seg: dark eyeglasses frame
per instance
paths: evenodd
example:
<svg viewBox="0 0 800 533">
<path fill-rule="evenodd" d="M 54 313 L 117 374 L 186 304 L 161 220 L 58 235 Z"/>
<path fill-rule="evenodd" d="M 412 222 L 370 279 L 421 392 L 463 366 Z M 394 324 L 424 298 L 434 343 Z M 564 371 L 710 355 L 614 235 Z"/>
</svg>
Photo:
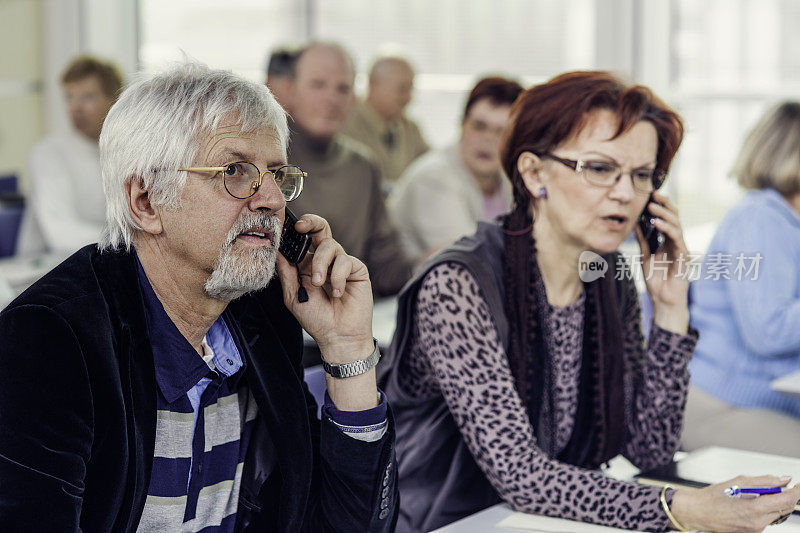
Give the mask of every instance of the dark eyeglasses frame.
<svg viewBox="0 0 800 533">
<path fill-rule="evenodd" d="M 620 171 L 613 183 L 607 184 L 601 184 L 593 182 L 587 178 L 583 172 L 588 161 L 582 159 L 574 160 L 560 157 L 548 152 L 537 154 L 540 158 L 548 158 L 558 162 L 570 168 L 577 173 L 584 177 L 588 183 L 596 186 L 610 188 L 617 184 L 624 174 L 630 175 L 633 186 L 635 192 L 642 194 L 649 194 L 658 189 L 662 186 L 666 178 L 666 172 L 660 169 L 653 169 L 652 183 L 653 187 L 653 191 L 642 191 L 636 187 L 631 171 L 624 172 L 615 161 L 613 164 L 619 167 Z"/>
</svg>

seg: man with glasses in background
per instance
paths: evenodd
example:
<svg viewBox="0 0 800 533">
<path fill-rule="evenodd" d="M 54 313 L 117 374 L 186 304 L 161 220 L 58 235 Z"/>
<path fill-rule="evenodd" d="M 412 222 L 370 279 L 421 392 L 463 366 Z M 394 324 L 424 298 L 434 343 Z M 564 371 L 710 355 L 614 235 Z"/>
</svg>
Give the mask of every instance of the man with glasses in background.
<svg viewBox="0 0 800 533">
<path fill-rule="evenodd" d="M 334 241 L 325 219 L 307 213 L 294 225 L 297 232 L 310 234 L 316 251 L 294 266 L 278 252 L 286 203 L 299 197 L 306 174 L 286 160 L 288 132 L 285 113 L 264 86 L 190 62 L 129 86 L 109 113 L 99 141 L 108 213 L 101 244 L 84 247 L 31 287 L 0 314 L 0 478 L 0 524 L 13 531 L 391 531 L 397 514 L 393 426 L 385 398 L 376 388 L 374 367 L 380 355 L 371 336 L 372 290 L 366 267 Z M 326 366 L 327 390 L 321 421 L 316 418 L 317 406 L 303 382 L 301 325 L 316 339 Z"/>
</svg>

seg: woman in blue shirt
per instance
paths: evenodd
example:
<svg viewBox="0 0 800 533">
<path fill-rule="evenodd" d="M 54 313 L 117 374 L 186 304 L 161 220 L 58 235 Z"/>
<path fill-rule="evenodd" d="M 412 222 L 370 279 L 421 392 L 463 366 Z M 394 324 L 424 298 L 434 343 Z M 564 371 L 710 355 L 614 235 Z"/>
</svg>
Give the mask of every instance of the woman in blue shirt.
<svg viewBox="0 0 800 533">
<path fill-rule="evenodd" d="M 775 391 L 770 388 L 771 381 L 800 370 L 800 103 L 786 102 L 768 111 L 746 139 L 732 173 L 748 192 L 722 221 L 705 257 L 701 277 L 692 286 L 691 322 L 701 335 L 690 368 L 693 384 L 689 393 L 682 444 L 689 449 L 713 444 L 800 457 L 800 396 Z"/>
</svg>

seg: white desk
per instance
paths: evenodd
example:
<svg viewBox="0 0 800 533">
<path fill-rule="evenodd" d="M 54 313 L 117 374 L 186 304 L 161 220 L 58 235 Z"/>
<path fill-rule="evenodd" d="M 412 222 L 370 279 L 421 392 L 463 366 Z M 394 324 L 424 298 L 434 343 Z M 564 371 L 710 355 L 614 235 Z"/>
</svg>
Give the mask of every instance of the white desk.
<svg viewBox="0 0 800 533">
<path fill-rule="evenodd" d="M 433 533 L 490 533 L 515 531 L 508 528 L 498 526 L 497 524 L 514 513 L 506 504 L 498 504 L 468 517 L 452 523 L 434 531 Z"/>
<path fill-rule="evenodd" d="M 772 389 L 782 393 L 794 395 L 800 395 L 800 370 L 787 376 L 772 381 L 770 385 Z"/>
<path fill-rule="evenodd" d="M 434 533 L 507 533 L 525 531 L 531 531 L 551 533 L 582 533 L 590 531 L 598 533 L 609 533 L 616 530 L 607 527 L 561 519 L 516 513 L 505 504 L 499 504 L 438 529 Z M 618 479 L 629 480 L 639 471 L 624 458 L 618 457 L 610 461 L 610 468 L 605 470 L 605 474 Z M 800 516 L 793 514 L 787 521 L 779 525 L 766 528 L 769 533 L 800 533 Z M 763 456 L 764 463 L 773 466 L 780 458 L 763 454 L 756 454 L 747 451 L 748 456 L 758 459 L 758 455 Z M 516 527 L 499 526 L 499 523 L 504 521 L 508 523 L 512 521 L 517 523 Z M 726 449 L 717 448 L 720 459 L 725 456 Z M 715 449 L 711 448 L 697 451 L 714 454 Z M 679 451 L 675 459 L 680 459 L 688 455 Z M 522 518 L 522 525 L 516 518 Z M 791 458 L 792 464 L 797 460 Z M 776 474 L 783 474 L 782 470 Z"/>
<path fill-rule="evenodd" d="M 473 515 L 450 524 L 430 533 L 510 533 L 526 531 L 541 533 L 578 533 L 591 531 L 598 533 L 604 533 L 622 530 L 591 524 L 541 516 L 525 515 L 533 520 L 527 521 L 533 527 L 506 527 L 499 525 L 501 522 L 513 520 L 516 513 L 505 504 L 497 504 Z M 787 521 L 780 525 L 767 527 L 765 531 L 771 533 L 800 533 L 800 517 L 794 513 Z"/>
</svg>

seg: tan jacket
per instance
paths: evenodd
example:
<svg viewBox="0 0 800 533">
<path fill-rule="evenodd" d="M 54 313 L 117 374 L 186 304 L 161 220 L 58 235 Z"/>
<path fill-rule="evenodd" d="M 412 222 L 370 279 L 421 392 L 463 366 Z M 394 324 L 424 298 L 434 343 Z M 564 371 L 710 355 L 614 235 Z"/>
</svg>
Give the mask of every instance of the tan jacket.
<svg viewBox="0 0 800 533">
<path fill-rule="evenodd" d="M 390 122 L 385 121 L 365 102 L 359 101 L 353 110 L 348 121 L 343 128 L 342 133 L 356 140 L 370 148 L 375 155 L 381 174 L 381 179 L 384 184 L 390 184 L 396 181 L 408 165 L 418 157 L 429 150 L 429 146 L 424 139 L 416 123 L 404 116 Z M 392 139 L 391 148 L 385 141 L 388 132 Z"/>
<path fill-rule="evenodd" d="M 323 217 L 329 222 L 334 237 L 344 248 L 346 252 L 361 259 L 369 270 L 373 291 L 380 296 L 396 294 L 411 275 L 413 262 L 403 253 L 398 234 L 389 221 L 378 175 L 378 170 L 368 149 L 350 138 L 338 135 L 329 143 L 318 143 L 297 128 L 292 133 L 289 149 L 289 161 L 300 166 L 308 175 L 304 183 L 304 189 L 299 198 L 289 203 L 289 207 L 298 217 L 306 213 L 313 213 Z"/>
</svg>

